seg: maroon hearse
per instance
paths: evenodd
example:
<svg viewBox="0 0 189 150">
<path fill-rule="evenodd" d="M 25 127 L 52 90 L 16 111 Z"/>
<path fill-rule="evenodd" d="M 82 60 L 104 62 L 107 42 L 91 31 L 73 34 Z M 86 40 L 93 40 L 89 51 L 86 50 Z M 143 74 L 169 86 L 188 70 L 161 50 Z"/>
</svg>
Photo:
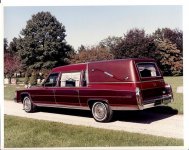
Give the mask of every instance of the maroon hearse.
<svg viewBox="0 0 189 150">
<path fill-rule="evenodd" d="M 95 120 L 101 122 L 108 122 L 111 118 L 114 110 L 141 110 L 169 103 L 173 101 L 173 98 L 171 86 L 165 83 L 161 72 L 154 59 L 121 59 L 119 60 L 99 61 L 58 67 L 53 69 L 41 87 L 33 87 L 28 89 L 17 91 L 15 101 L 23 103 L 24 110 L 29 113 L 34 111 L 37 106 L 44 107 L 55 107 L 77 109 L 87 109 L 92 111 L 92 114 Z"/>
</svg>

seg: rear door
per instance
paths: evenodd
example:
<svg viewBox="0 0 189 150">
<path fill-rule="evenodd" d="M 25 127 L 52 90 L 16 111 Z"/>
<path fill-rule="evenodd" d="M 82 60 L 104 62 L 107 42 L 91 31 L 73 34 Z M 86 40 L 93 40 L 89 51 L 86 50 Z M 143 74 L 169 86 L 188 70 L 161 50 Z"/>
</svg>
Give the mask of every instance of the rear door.
<svg viewBox="0 0 189 150">
<path fill-rule="evenodd" d="M 165 84 L 162 76 L 160 71 L 155 62 L 138 62 L 140 63 L 136 63 L 136 65 L 138 72 L 140 80 L 140 86 L 142 93 L 142 95 L 144 103 L 146 102 L 144 101 L 148 101 L 156 99 L 162 97 L 163 93 L 165 89 Z"/>
<path fill-rule="evenodd" d="M 61 75 L 59 82 L 59 87 L 55 89 L 55 96 L 56 104 L 63 105 L 67 105 L 80 106 L 79 97 L 79 91 L 81 75 L 81 71 L 75 71 L 73 72 L 63 72 Z"/>
</svg>

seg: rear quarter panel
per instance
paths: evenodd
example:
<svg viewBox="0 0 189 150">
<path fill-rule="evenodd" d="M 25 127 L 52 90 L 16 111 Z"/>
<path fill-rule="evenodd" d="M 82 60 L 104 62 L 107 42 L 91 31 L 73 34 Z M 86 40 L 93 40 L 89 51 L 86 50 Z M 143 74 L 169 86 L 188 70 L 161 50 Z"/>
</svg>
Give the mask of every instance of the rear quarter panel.
<svg viewBox="0 0 189 150">
<path fill-rule="evenodd" d="M 105 101 L 111 106 L 121 106 L 136 105 L 135 91 L 133 85 L 130 85 L 129 88 L 122 85 L 122 88 L 120 88 L 119 83 L 117 86 L 105 85 L 95 85 L 95 87 L 93 86 L 94 87 L 83 88 L 79 90 L 79 94 L 80 102 L 82 106 L 86 106 L 90 100 L 101 100 Z"/>
</svg>

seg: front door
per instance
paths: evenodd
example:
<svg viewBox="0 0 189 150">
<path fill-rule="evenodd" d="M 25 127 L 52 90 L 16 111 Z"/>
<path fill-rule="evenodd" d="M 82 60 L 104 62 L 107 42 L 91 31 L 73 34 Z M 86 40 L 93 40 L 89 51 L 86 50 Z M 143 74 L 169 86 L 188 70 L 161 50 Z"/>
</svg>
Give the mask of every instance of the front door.
<svg viewBox="0 0 189 150">
<path fill-rule="evenodd" d="M 57 83 L 58 75 L 60 74 L 56 73 L 53 73 L 49 75 L 47 79 L 43 84 L 43 87 L 32 90 L 32 99 L 34 103 L 38 103 L 38 105 L 43 104 L 48 105 L 55 104 L 55 97 L 54 93 L 56 88 L 57 88 Z"/>
<path fill-rule="evenodd" d="M 32 93 L 31 96 L 32 100 L 34 103 L 43 104 L 55 104 L 54 93 L 54 89 L 49 87 L 44 87 L 36 90 L 34 90 L 30 93 Z"/>
</svg>

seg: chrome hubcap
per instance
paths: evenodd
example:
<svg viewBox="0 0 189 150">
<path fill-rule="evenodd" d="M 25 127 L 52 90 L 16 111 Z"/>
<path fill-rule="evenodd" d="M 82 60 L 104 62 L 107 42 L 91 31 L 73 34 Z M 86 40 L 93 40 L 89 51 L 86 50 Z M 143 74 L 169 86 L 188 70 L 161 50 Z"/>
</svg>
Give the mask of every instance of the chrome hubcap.
<svg viewBox="0 0 189 150">
<path fill-rule="evenodd" d="M 94 117 L 98 120 L 100 121 L 105 119 L 107 115 L 107 110 L 104 104 L 102 103 L 98 103 L 96 104 L 95 105 L 93 111 Z"/>
<path fill-rule="evenodd" d="M 25 111 L 30 111 L 31 109 L 31 102 L 29 98 L 25 98 L 24 101 L 24 107 Z"/>
</svg>

